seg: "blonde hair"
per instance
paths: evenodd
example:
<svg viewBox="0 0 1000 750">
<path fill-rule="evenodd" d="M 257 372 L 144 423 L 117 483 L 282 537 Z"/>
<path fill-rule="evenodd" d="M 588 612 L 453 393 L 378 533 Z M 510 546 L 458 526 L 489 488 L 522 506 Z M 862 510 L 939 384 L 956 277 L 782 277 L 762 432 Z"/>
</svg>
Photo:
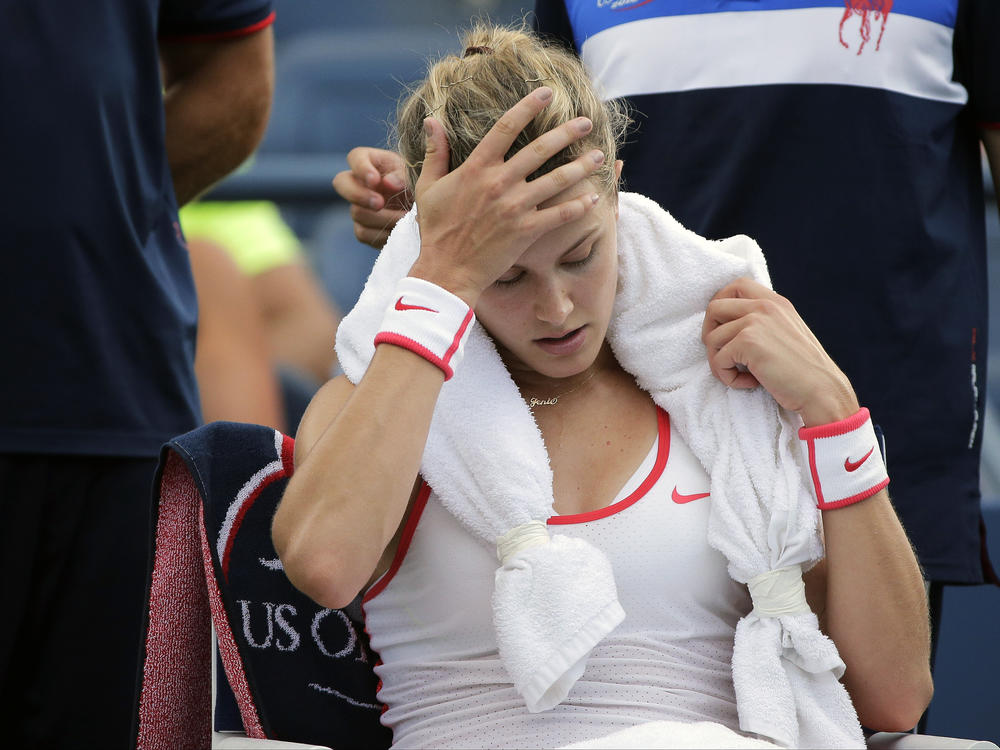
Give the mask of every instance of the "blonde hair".
<svg viewBox="0 0 1000 750">
<path fill-rule="evenodd" d="M 610 194 L 616 194 L 617 182 L 614 166 L 618 147 L 631 121 L 623 103 L 617 100 L 602 102 L 579 59 L 563 47 L 547 42 L 523 26 L 516 28 L 478 23 L 463 36 L 464 57 L 448 56 L 429 66 L 426 78 L 400 104 L 397 110 L 398 150 L 407 164 L 410 184 L 415 185 L 425 155 L 424 118 L 432 116 L 444 125 L 450 149 L 450 169 L 454 169 L 464 161 L 502 115 L 533 90 L 544 85 L 553 89 L 553 99 L 517 137 L 508 154 L 508 158 L 536 138 L 556 126 L 580 116 L 588 117 L 594 123 L 591 132 L 551 158 L 529 178 L 535 178 L 596 148 L 605 154 L 604 164 L 590 177 Z"/>
</svg>

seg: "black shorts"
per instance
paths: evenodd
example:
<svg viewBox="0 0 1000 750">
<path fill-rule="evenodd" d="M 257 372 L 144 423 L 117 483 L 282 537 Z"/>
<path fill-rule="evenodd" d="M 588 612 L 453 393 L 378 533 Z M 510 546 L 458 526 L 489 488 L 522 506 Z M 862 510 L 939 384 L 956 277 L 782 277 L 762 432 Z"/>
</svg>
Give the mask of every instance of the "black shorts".
<svg viewBox="0 0 1000 750">
<path fill-rule="evenodd" d="M 139 665 L 149 546 L 150 491 L 157 458 L 23 455 L 0 454 L 0 528 L 3 616 L 0 620 L 0 714 L 6 747 L 126 748 L 130 745 L 136 681 Z"/>
</svg>

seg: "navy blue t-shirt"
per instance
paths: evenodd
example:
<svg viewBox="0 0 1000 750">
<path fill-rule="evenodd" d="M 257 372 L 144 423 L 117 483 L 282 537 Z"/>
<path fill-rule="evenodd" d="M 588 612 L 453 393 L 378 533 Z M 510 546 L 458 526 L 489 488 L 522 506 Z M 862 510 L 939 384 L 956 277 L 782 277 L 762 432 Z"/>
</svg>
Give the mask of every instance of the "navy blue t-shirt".
<svg viewBox="0 0 1000 750">
<path fill-rule="evenodd" d="M 987 306 L 984 209 L 978 127 L 1000 124 L 1000 3 L 993 0 L 597 0 L 537 0 L 538 28 L 573 44 L 606 97 L 625 97 L 633 107 L 637 128 L 622 149 L 624 188 L 653 197 L 688 228 L 712 239 L 747 233 L 764 249 L 775 290 L 789 298 L 848 377 L 886 436 L 889 491 L 931 580 L 981 582 L 978 475 L 986 378 Z"/>
<path fill-rule="evenodd" d="M 177 220 L 177 208 L 164 145 L 164 120 L 157 43 L 163 37 L 215 39 L 254 31 L 271 23 L 270 0 L 0 0 L 0 44 L 4 61 L 0 69 L 0 213 L 0 289 L 5 320 L 0 335 L 5 359 L 0 374 L 0 452 L 154 456 L 165 440 L 200 423 L 200 407 L 193 366 L 197 306 L 188 255 Z"/>
</svg>

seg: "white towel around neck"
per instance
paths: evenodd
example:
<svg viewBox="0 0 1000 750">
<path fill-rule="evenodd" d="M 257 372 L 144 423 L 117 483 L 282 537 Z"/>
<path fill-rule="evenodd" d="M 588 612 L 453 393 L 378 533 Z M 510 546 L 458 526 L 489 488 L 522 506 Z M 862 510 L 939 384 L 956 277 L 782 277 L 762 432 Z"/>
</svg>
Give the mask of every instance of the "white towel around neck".
<svg viewBox="0 0 1000 750">
<path fill-rule="evenodd" d="M 608 338 L 619 362 L 667 413 L 711 478 L 712 505 L 707 541 L 727 557 L 730 575 L 739 582 L 756 584 L 754 593 L 789 576 L 770 571 L 811 567 L 823 555 L 819 516 L 797 444 L 798 416 L 784 412 L 764 390 L 730 390 L 711 375 L 700 336 L 705 309 L 713 294 L 742 275 L 771 286 L 761 249 L 746 236 L 711 242 L 687 230 L 653 201 L 635 194 L 620 193 L 618 229 L 619 285 Z M 552 475 L 541 433 L 483 326 L 476 323 L 467 342 L 464 361 L 440 392 L 420 470 L 446 507 L 470 532 L 492 548 L 510 529 L 535 521 L 535 532 L 553 512 Z M 562 701 L 582 672 L 591 649 L 623 619 L 608 561 L 602 553 L 585 542 L 558 535 L 547 543 L 526 545 L 497 568 L 493 602 L 500 656 L 530 711 L 542 711 Z M 756 605 L 738 624 L 734 645 L 733 672 L 741 729 L 784 746 L 865 747 L 853 705 L 839 680 L 845 668 L 832 641 L 821 633 L 813 612 Z M 398 280 L 407 274 L 420 250 L 415 208 L 397 224 L 378 259 L 356 307 L 340 322 L 336 351 L 347 378 L 359 383 L 374 353 L 373 341 Z"/>
</svg>

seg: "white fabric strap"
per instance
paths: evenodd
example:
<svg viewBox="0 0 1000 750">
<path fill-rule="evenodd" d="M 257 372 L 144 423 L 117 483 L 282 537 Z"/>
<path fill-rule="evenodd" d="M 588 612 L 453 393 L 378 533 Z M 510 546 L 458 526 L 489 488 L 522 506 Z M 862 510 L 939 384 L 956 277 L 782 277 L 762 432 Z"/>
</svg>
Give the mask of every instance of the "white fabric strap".
<svg viewBox="0 0 1000 750">
<path fill-rule="evenodd" d="M 459 297 L 426 280 L 405 276 L 397 284 L 392 300 L 384 315 L 379 332 L 374 339 L 375 345 L 387 343 L 406 348 L 433 363 L 443 371 L 447 380 L 451 378 L 464 353 L 464 346 L 475 319 L 472 309 Z"/>
<path fill-rule="evenodd" d="M 799 429 L 799 435 L 804 455 L 812 476 L 818 506 L 822 511 L 839 508 L 868 498 L 887 486 L 889 479 L 867 408 L 863 408 L 853 416 L 835 423 Z"/>
<path fill-rule="evenodd" d="M 801 566 L 795 565 L 768 571 L 754 577 L 747 582 L 753 603 L 752 613 L 760 617 L 777 617 L 785 615 L 792 615 L 811 611 L 806 600 Z"/>
<path fill-rule="evenodd" d="M 518 553 L 526 549 L 548 543 L 551 539 L 545 522 L 533 520 L 512 528 L 497 539 L 497 556 L 501 566 Z"/>
</svg>

